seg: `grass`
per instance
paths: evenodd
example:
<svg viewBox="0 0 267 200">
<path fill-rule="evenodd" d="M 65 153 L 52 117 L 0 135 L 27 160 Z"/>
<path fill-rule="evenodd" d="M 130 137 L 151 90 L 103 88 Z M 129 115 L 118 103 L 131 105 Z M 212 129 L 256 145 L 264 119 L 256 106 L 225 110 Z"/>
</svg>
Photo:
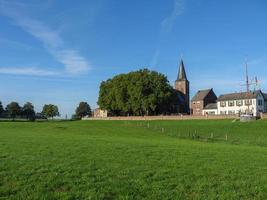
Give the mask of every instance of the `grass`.
<svg viewBox="0 0 267 200">
<path fill-rule="evenodd" d="M 267 199 L 267 193 L 267 121 L 259 121 L 247 124 L 225 120 L 203 121 L 157 121 L 149 122 L 150 129 L 142 122 L 102 121 L 54 122 L 37 122 L 33 123 L 21 122 L 0 122 L 0 199 L 228 199 Z M 229 141 L 212 140 L 209 142 L 197 141 L 184 137 L 190 132 L 196 132 L 203 137 L 209 137 L 211 130 L 214 134 L 214 137 L 223 138 L 225 134 L 229 134 Z M 164 133 L 158 130 L 164 126 Z M 239 142 L 231 142 L 238 138 Z"/>
</svg>

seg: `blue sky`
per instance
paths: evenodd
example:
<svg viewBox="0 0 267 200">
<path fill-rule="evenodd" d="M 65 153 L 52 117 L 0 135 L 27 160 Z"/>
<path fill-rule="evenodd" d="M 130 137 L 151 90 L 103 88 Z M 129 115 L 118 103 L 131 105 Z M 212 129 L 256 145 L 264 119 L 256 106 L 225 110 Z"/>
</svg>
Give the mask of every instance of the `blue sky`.
<svg viewBox="0 0 267 200">
<path fill-rule="evenodd" d="M 240 86 L 244 81 L 244 62 L 247 57 L 250 77 L 257 76 L 260 81 L 260 87 L 267 93 L 267 2 L 263 0 L 234 1 L 228 0 L 221 1 L 207 0 L 134 0 L 79 0 L 75 1 L 67 0 L 26 0 L 0 0 L 0 99 L 5 105 L 11 101 L 18 101 L 21 105 L 27 101 L 31 101 L 39 112 L 45 103 L 58 104 L 62 116 L 71 115 L 80 101 L 88 101 L 93 108 L 97 107 L 98 90 L 100 82 L 117 74 L 139 69 L 144 67 L 161 72 L 167 76 L 172 85 L 176 78 L 180 57 L 183 56 L 188 78 L 191 83 L 191 97 L 198 89 L 214 88 L 217 94 L 245 90 Z"/>
</svg>

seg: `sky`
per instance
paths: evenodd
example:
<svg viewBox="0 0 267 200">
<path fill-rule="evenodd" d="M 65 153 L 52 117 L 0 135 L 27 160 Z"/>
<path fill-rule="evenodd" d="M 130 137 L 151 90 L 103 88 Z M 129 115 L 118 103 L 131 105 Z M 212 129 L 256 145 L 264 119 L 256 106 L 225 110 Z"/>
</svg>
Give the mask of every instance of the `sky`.
<svg viewBox="0 0 267 200">
<path fill-rule="evenodd" d="M 263 0 L 227 0 L 221 1 L 215 0 L 98 0 L 0 0 L 0 100 L 5 105 L 12 101 L 17 101 L 22 105 L 29 100 L 34 104 L 36 110 L 40 112 L 44 104 L 52 103 L 58 105 L 62 117 L 71 117 L 80 101 L 87 101 L 92 108 L 96 108 L 100 83 L 120 73 L 125 73 L 144 68 L 160 72 L 167 76 L 172 86 L 177 76 L 180 59 L 183 58 L 190 85 L 191 98 L 199 89 L 213 88 L 217 95 L 225 93 L 244 91 L 245 71 L 244 65 L 247 59 L 250 79 L 256 76 L 260 82 L 258 87 L 267 93 L 267 2 Z"/>
</svg>

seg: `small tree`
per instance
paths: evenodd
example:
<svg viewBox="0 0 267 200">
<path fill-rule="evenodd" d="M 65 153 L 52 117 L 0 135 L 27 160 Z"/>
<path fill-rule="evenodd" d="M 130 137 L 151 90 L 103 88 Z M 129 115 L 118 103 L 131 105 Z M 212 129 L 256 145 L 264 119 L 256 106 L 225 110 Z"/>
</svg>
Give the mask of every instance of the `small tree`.
<svg viewBox="0 0 267 200">
<path fill-rule="evenodd" d="M 22 113 L 28 120 L 33 121 L 35 120 L 35 113 L 33 104 L 29 102 L 25 103 L 22 109 Z"/>
<path fill-rule="evenodd" d="M 80 118 L 81 119 L 83 117 L 87 116 L 91 116 L 91 110 L 90 105 L 86 102 L 80 102 L 78 107 L 76 109 L 76 117 Z"/>
<path fill-rule="evenodd" d="M 47 104 L 49 105 L 44 105 L 42 112 L 43 115 L 48 118 L 52 118 L 53 120 L 53 117 L 60 116 L 58 109 L 58 108 L 57 106 L 52 104 Z"/>
<path fill-rule="evenodd" d="M 11 102 L 11 103 L 7 105 L 6 109 L 8 116 L 12 118 L 13 120 L 18 116 L 21 114 L 21 108 L 17 102 Z"/>
<path fill-rule="evenodd" d="M 4 113 L 5 110 L 4 110 L 1 100 L 0 103 L 0 117 L 2 117 Z"/>
</svg>

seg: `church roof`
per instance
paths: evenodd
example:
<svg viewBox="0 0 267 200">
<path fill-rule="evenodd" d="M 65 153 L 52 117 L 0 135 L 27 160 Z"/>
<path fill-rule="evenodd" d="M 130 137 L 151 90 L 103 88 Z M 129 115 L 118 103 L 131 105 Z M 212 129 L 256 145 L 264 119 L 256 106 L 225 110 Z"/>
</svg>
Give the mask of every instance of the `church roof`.
<svg viewBox="0 0 267 200">
<path fill-rule="evenodd" d="M 226 94 L 219 96 L 218 101 L 236 100 L 246 99 L 250 99 L 255 98 L 261 93 L 264 97 L 265 95 L 260 91 L 262 90 L 256 90 L 258 91 L 254 91 L 248 92 L 250 93 L 244 92 L 234 93 Z"/>
<path fill-rule="evenodd" d="M 187 78 L 184 65 L 183 61 L 181 58 L 180 67 L 179 65 L 179 70 L 177 80 L 187 80 Z"/>
<path fill-rule="evenodd" d="M 212 89 L 208 89 L 206 90 L 199 90 L 192 99 L 192 101 L 199 101 L 204 100 L 207 95 L 212 91 Z"/>
</svg>

